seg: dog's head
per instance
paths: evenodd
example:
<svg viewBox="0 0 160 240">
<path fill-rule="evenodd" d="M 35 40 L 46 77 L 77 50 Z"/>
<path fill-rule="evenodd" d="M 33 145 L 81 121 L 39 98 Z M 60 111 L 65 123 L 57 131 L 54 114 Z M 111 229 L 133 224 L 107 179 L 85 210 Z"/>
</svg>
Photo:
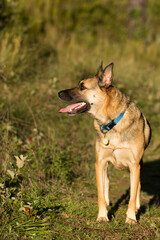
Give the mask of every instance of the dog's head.
<svg viewBox="0 0 160 240">
<path fill-rule="evenodd" d="M 108 66 L 103 69 L 103 64 L 101 61 L 101 64 L 98 69 L 97 73 L 94 77 L 83 80 L 81 80 L 77 86 L 71 89 L 64 90 L 59 92 L 58 94 L 60 98 L 61 99 L 68 102 L 69 102 L 73 103 L 65 108 L 59 110 L 60 113 L 68 112 L 66 113 L 74 115 L 78 113 L 88 112 L 94 115 L 99 108 L 101 108 L 106 100 L 106 95 L 107 97 L 106 90 L 112 85 L 113 71 L 113 63 L 109 64 Z"/>
</svg>

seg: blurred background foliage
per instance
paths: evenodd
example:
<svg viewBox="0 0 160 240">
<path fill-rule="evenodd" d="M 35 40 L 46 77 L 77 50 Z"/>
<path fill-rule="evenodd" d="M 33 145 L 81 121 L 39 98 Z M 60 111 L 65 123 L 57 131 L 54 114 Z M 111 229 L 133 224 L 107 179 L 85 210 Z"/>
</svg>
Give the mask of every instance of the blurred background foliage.
<svg viewBox="0 0 160 240">
<path fill-rule="evenodd" d="M 102 52 L 106 51 L 105 55 L 111 58 L 110 54 L 112 49 L 112 55 L 113 61 L 117 57 L 126 54 L 130 59 L 134 57 L 143 61 L 147 60 L 150 64 L 159 65 L 160 45 L 160 18 L 159 14 L 160 4 L 157 0 L 124 0 L 120 1 L 102 0 L 83 0 L 79 1 L 63 0 L 31 0 L 27 1 L 19 0 L 1 0 L 0 5 L 0 78 L 3 80 L 15 80 L 22 79 L 26 75 L 33 77 L 37 68 L 43 66 L 43 62 L 48 61 L 50 56 L 54 62 L 61 62 L 63 55 L 63 51 L 68 55 L 72 56 L 70 51 L 74 48 L 73 52 L 76 52 L 80 46 L 81 52 L 91 52 L 97 55 L 97 59 L 102 58 Z M 77 52 L 78 56 L 81 53 Z"/>
<path fill-rule="evenodd" d="M 65 34 L 69 37 L 74 31 L 78 36 L 82 34 L 91 34 L 95 40 L 101 31 L 103 36 L 116 41 L 123 41 L 130 37 L 135 39 L 142 40 L 149 43 L 158 39 L 159 37 L 159 20 L 160 22 L 159 11 L 160 4 L 158 1 L 150 0 L 124 0 L 120 1 L 102 0 L 101 1 L 95 0 L 80 1 L 62 0 L 31 0 L 27 1 L 19 0 L 1 0 L 0 7 L 1 18 L 0 21 L 0 27 L 2 31 L 7 28 L 7 32 L 10 28 L 15 34 L 23 34 L 30 37 L 32 41 L 35 41 L 39 35 L 44 36 L 49 30 L 54 29 L 56 33 L 55 39 L 58 40 L 58 38 Z"/>
</svg>

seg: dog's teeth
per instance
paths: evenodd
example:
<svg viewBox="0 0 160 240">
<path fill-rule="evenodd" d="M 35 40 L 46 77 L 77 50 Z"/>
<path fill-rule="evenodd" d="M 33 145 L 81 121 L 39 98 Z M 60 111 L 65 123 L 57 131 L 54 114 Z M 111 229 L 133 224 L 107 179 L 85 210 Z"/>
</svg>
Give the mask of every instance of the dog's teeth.
<svg viewBox="0 0 160 240">
<path fill-rule="evenodd" d="M 79 106 L 74 108 L 76 110 L 84 106 L 85 105 L 87 104 L 84 102 L 82 102 Z M 74 109 L 69 109 L 69 112 L 72 112 L 73 110 Z"/>
</svg>

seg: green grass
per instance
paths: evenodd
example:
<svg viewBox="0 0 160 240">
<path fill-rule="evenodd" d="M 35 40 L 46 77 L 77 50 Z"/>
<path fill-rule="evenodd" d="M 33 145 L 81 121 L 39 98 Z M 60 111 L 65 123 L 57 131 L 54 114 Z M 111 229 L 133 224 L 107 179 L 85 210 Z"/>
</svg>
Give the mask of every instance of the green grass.
<svg viewBox="0 0 160 240">
<path fill-rule="evenodd" d="M 113 2 L 109 11 L 104 1 L 99 5 L 98 1 L 94 0 L 92 4 L 84 1 L 80 4 L 71 6 L 70 1 L 53 1 L 45 0 L 46 4 L 41 1 L 30 0 L 26 5 L 25 1 L 20 1 L 8 1 L 3 16 L 4 21 L 0 21 L 1 32 L 0 37 L 0 163 L 0 233 L 1 239 L 114 239 L 160 239 L 160 233 L 160 143 L 160 124 L 160 71 L 159 67 L 160 59 L 159 39 L 146 40 L 126 37 L 127 31 L 124 25 L 126 17 L 116 10 Z M 94 165 L 95 159 L 94 151 L 95 133 L 92 119 L 86 113 L 72 117 L 58 113 L 59 109 L 66 104 L 58 99 L 57 91 L 74 86 L 84 77 L 94 76 L 102 59 L 105 65 L 114 62 L 114 84 L 120 89 L 128 94 L 136 102 L 151 124 L 152 130 L 152 138 L 151 143 L 145 154 L 142 178 L 141 208 L 138 214 L 138 224 L 134 226 L 125 225 L 125 220 L 129 195 L 129 171 L 117 171 L 111 164 L 109 168 L 110 188 L 110 198 L 111 204 L 108 208 L 110 223 L 96 223 L 98 211 L 96 182 Z M 146 39 L 159 29 L 159 19 L 154 16 L 157 6 L 150 14 L 150 19 L 155 23 L 146 36 Z M 99 14 L 106 12 L 103 22 L 99 22 Z M 122 1 L 119 8 L 126 9 L 126 1 Z M 87 22 L 87 28 L 78 28 Z M 148 3 L 154 8 L 156 4 Z M 59 4 L 63 11 L 59 12 Z M 65 10 L 70 6 L 70 12 Z M 148 29 L 151 23 L 147 23 Z M 107 21 L 107 28 L 104 27 Z"/>
</svg>

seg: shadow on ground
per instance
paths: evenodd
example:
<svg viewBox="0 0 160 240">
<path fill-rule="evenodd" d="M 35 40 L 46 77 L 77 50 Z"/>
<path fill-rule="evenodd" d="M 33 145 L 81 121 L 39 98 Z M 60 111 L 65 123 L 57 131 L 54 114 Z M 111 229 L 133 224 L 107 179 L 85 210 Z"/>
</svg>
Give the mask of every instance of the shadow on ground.
<svg viewBox="0 0 160 240">
<path fill-rule="evenodd" d="M 147 193 L 147 194 L 152 196 L 148 203 L 150 207 L 155 204 L 157 207 L 160 206 L 160 160 L 155 160 L 157 161 L 144 162 L 142 167 L 141 176 L 141 189 L 142 191 Z M 120 205 L 123 201 L 126 204 L 128 204 L 130 194 L 130 190 L 128 187 L 125 194 L 123 194 L 111 208 L 109 212 L 109 217 L 110 219 L 114 216 Z M 138 220 L 140 217 L 140 215 L 144 214 L 146 211 L 147 206 L 146 205 L 142 205 L 137 215 Z"/>
</svg>

